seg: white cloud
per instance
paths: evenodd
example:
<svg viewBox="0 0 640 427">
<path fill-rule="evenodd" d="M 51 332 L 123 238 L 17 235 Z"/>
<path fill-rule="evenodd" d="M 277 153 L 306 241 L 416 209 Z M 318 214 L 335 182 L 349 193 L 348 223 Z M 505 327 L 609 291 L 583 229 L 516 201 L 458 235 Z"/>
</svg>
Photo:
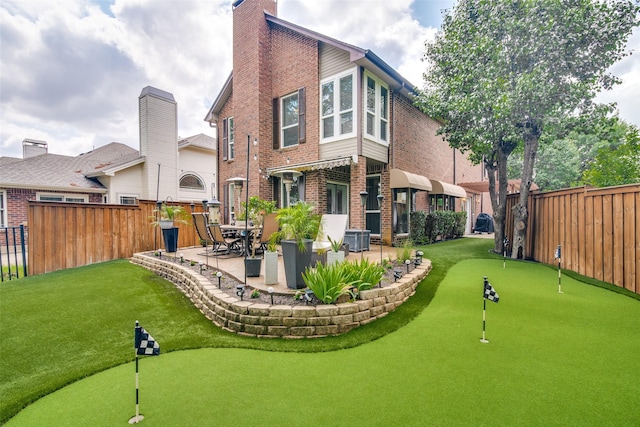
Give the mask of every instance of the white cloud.
<svg viewBox="0 0 640 427">
<path fill-rule="evenodd" d="M 142 88 L 148 85 L 173 93 L 178 105 L 179 134 L 183 137 L 199 133 L 214 134 L 203 119 L 232 69 L 232 21 L 231 0 L 115 0 L 108 15 L 87 0 L 4 0 L 0 5 L 1 68 L 0 81 L 0 155 L 21 157 L 21 140 L 28 138 L 43 139 L 49 143 L 50 152 L 74 155 L 113 141 L 119 141 L 138 149 L 138 124 L 137 101 Z M 422 27 L 411 11 L 418 5 L 412 0 L 326 0 L 320 1 L 278 0 L 278 14 L 281 18 L 337 39 L 372 51 L 415 85 L 420 86 L 425 65 L 421 62 L 425 40 L 432 38 L 437 29 Z M 640 125 L 637 106 L 640 99 L 640 52 L 613 67 L 614 73 L 622 77 L 625 83 L 602 98 L 618 101 L 622 117 Z M 640 48 L 640 37 L 636 32 L 629 47 Z"/>
</svg>

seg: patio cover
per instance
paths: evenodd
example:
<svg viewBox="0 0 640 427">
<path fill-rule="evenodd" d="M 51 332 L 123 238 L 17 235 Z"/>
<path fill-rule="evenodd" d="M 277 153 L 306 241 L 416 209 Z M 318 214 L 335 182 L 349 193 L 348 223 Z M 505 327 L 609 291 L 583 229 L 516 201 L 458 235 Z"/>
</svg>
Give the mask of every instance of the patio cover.
<svg viewBox="0 0 640 427">
<path fill-rule="evenodd" d="M 423 176 L 415 174 L 398 169 L 390 169 L 390 188 L 409 188 L 427 191 L 432 191 L 432 184 L 429 179 Z"/>
<path fill-rule="evenodd" d="M 467 197 L 466 190 L 459 186 L 452 184 L 435 180 L 431 180 L 433 188 L 432 194 L 443 194 L 452 196 L 460 198 L 464 198 Z"/>
</svg>

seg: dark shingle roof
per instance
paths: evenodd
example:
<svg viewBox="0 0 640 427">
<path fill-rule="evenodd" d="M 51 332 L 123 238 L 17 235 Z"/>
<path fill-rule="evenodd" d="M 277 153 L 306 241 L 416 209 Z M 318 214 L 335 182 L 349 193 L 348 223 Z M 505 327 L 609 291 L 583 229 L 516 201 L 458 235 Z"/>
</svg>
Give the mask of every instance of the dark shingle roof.
<svg viewBox="0 0 640 427">
<path fill-rule="evenodd" d="M 84 191 L 101 192 L 105 191 L 105 187 L 96 180 L 88 178 L 85 175 L 99 169 L 133 156 L 138 157 L 138 151 L 126 145 L 114 142 L 74 157 L 47 153 L 8 163 L 2 162 L 2 170 L 0 174 L 0 187 L 38 188 L 43 189 L 52 189 L 70 191 Z"/>
</svg>

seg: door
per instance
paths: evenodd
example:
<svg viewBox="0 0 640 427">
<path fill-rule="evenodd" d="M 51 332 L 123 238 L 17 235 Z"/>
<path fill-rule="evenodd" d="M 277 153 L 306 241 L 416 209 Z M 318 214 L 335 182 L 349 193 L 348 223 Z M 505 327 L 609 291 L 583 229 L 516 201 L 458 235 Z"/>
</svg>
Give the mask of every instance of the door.
<svg viewBox="0 0 640 427">
<path fill-rule="evenodd" d="M 327 183 L 327 201 L 326 214 L 348 214 L 348 204 L 347 199 L 348 193 L 348 189 L 347 185 L 343 184 L 333 183 Z"/>
</svg>

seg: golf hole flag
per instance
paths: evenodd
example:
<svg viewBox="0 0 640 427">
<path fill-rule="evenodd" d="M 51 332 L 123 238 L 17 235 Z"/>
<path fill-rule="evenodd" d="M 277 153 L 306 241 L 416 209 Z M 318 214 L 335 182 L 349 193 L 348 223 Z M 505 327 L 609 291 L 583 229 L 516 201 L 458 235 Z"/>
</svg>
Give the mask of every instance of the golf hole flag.
<svg viewBox="0 0 640 427">
<path fill-rule="evenodd" d="M 136 355 L 149 355 L 154 356 L 160 354 L 160 346 L 149 333 L 136 322 L 135 333 L 135 345 Z"/>
<path fill-rule="evenodd" d="M 494 302 L 497 303 L 499 302 L 499 296 L 498 294 L 493 287 L 489 282 L 487 278 L 485 276 L 484 281 L 484 298 Z"/>
<path fill-rule="evenodd" d="M 136 424 L 140 422 L 144 419 L 144 416 L 140 414 L 139 405 L 139 355 L 143 355 L 156 356 L 160 354 L 160 346 L 155 340 L 145 329 L 140 326 L 138 321 L 135 322 L 134 343 L 134 347 L 136 356 L 135 359 L 135 386 L 136 390 L 135 415 L 129 419 L 129 424 Z"/>
<path fill-rule="evenodd" d="M 485 338 L 486 324 L 486 301 L 489 300 L 498 303 L 499 299 L 499 295 L 498 294 L 493 287 L 489 282 L 487 277 L 484 277 L 483 307 L 483 314 L 482 319 L 483 323 L 482 330 L 482 337 L 479 342 L 486 343 L 490 342 Z"/>
</svg>

